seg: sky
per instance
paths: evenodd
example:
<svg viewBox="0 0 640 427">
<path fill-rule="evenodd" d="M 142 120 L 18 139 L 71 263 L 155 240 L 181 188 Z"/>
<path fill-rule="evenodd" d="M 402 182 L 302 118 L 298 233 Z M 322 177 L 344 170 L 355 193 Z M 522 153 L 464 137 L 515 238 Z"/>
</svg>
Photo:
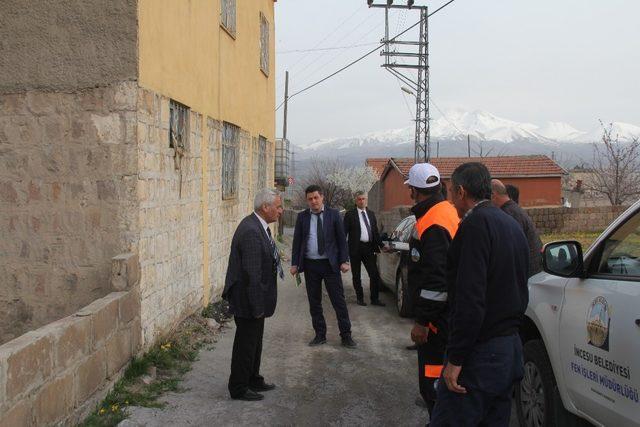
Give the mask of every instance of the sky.
<svg viewBox="0 0 640 427">
<path fill-rule="evenodd" d="M 589 131 L 599 126 L 598 120 L 625 122 L 640 125 L 640 26 L 637 21 L 640 11 L 640 0 L 495 0 L 491 1 L 456 0 L 429 19 L 431 118 L 438 118 L 449 109 L 460 108 L 468 111 L 483 110 L 508 119 L 542 125 L 549 121 L 567 122 L 580 130 Z M 384 9 L 368 9 L 366 0 L 278 0 L 276 4 L 276 88 L 277 106 L 284 99 L 284 70 L 290 71 L 289 95 L 330 74 L 375 47 L 384 34 Z M 410 126 L 414 117 L 415 99 L 402 91 L 396 78 L 382 68 L 383 58 L 376 53 L 323 83 L 290 99 L 287 137 L 295 144 L 304 145 L 322 138 L 352 136 L 370 132 Z M 419 11 L 412 11 L 390 13 L 390 34 L 394 35 L 419 20 Z M 447 0 L 416 0 L 416 5 L 427 5 L 433 11 Z M 283 108 L 277 111 L 277 135 L 281 137 Z M 301 50 L 328 48 L 333 50 L 295 52 Z M 395 4 L 406 4 L 406 0 L 395 0 Z"/>
</svg>

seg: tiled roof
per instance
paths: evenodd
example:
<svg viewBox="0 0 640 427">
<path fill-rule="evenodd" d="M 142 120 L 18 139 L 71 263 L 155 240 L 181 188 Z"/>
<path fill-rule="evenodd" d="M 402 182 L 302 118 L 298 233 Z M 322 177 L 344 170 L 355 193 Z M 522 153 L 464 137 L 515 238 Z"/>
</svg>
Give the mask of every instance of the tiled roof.
<svg viewBox="0 0 640 427">
<path fill-rule="evenodd" d="M 446 157 L 432 158 L 431 163 L 438 168 L 440 173 L 443 178 L 449 178 L 455 169 L 460 165 L 467 162 L 480 162 L 485 164 L 494 178 L 538 176 L 559 176 L 567 173 L 566 171 L 551 159 L 543 155 L 529 155 L 524 156 L 476 157 Z M 393 163 L 389 162 L 389 166 L 395 165 L 403 175 L 407 175 L 414 162 L 412 158 L 389 158 Z"/>
<path fill-rule="evenodd" d="M 372 167 L 375 171 L 378 176 L 382 176 L 381 175 L 387 165 L 389 161 L 389 158 L 369 158 L 367 159 L 366 160 L 366 165 Z"/>
</svg>

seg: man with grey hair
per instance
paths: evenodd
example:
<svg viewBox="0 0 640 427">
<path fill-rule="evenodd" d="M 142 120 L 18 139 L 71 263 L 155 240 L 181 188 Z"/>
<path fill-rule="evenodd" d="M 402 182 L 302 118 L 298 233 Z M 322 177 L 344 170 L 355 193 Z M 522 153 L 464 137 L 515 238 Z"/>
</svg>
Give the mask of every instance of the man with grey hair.
<svg viewBox="0 0 640 427">
<path fill-rule="evenodd" d="M 541 257 L 542 243 L 538 232 L 532 220 L 525 210 L 520 207 L 509 195 L 507 187 L 498 179 L 492 179 L 491 183 L 492 191 L 492 203 L 506 213 L 515 219 L 521 226 L 528 241 L 530 257 L 528 278 L 542 271 L 542 261 Z"/>
<path fill-rule="evenodd" d="M 346 212 L 343 219 L 344 228 L 348 241 L 349 256 L 351 263 L 352 277 L 358 305 L 365 306 L 363 289 L 361 281 L 361 263 L 365 265 L 370 281 L 370 296 L 372 305 L 381 306 L 386 305 L 379 300 L 379 291 L 382 284 L 377 266 L 376 259 L 382 245 L 382 241 L 378 231 L 377 222 L 374 212 L 367 208 L 367 194 L 363 191 L 359 191 L 354 194 L 356 207 Z"/>
<path fill-rule="evenodd" d="M 274 389 L 275 385 L 267 383 L 260 374 L 260 370 L 264 324 L 264 319 L 274 314 L 277 298 L 277 276 L 284 278 L 280 257 L 268 224 L 276 222 L 283 212 L 281 196 L 276 190 L 264 189 L 257 193 L 254 200 L 254 212 L 241 221 L 235 232 L 232 240 L 223 298 L 229 302 L 230 313 L 234 315 L 236 330 L 232 354 L 231 371 L 228 387 L 232 399 L 251 401 L 262 400 L 264 396 L 258 393 Z"/>
</svg>

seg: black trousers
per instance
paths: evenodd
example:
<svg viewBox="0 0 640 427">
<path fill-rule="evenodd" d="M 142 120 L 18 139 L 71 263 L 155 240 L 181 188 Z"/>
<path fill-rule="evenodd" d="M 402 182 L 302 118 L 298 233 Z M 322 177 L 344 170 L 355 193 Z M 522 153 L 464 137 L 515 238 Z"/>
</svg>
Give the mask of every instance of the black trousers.
<svg viewBox="0 0 640 427">
<path fill-rule="evenodd" d="M 518 334 L 509 336 L 497 337 L 475 345 L 471 352 L 466 358 L 460 375 L 458 379 L 459 384 L 467 389 L 467 394 L 460 394 L 449 391 L 444 381 L 439 381 L 437 388 L 437 400 L 430 423 L 430 427 L 451 426 L 473 427 L 482 426 L 508 427 L 511 413 L 511 401 L 513 386 L 522 379 L 524 374 L 522 344 Z"/>
<path fill-rule="evenodd" d="M 264 325 L 264 318 L 259 319 L 235 317 L 236 329 L 232 353 L 231 372 L 228 385 L 229 392 L 232 398 L 240 397 L 246 392 L 250 385 L 259 385 L 264 382 L 264 378 L 259 374 L 260 370 Z"/>
<path fill-rule="evenodd" d="M 426 343 L 418 346 L 417 350 L 418 356 L 418 376 L 420 393 L 427 406 L 430 415 L 431 415 L 435 404 L 437 394 L 436 390 L 443 367 L 445 348 L 446 350 L 446 332 L 438 329 L 433 324 L 429 328 L 428 339 Z"/>
<path fill-rule="evenodd" d="M 324 259 L 320 260 L 304 259 L 304 275 L 313 327 L 317 336 L 326 337 L 326 324 L 323 313 L 322 304 L 322 281 L 323 281 L 336 315 L 341 337 L 346 337 L 351 335 L 351 324 L 345 299 L 343 285 L 340 272 L 334 272 L 328 260 Z"/>
<path fill-rule="evenodd" d="M 370 279 L 370 296 L 372 302 L 378 301 L 381 281 L 376 261 L 377 256 L 373 249 L 373 244 L 369 243 L 359 242 L 358 249 L 350 252 L 350 256 L 353 284 L 358 300 L 364 299 L 364 294 L 361 279 L 361 264 L 364 264 L 365 267 Z"/>
</svg>

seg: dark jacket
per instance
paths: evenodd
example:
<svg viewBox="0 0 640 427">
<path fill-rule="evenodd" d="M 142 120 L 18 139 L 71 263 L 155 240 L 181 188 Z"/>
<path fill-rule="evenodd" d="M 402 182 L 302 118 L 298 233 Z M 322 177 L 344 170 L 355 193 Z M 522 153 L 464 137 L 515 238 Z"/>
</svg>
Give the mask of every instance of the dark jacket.
<svg viewBox="0 0 640 427">
<path fill-rule="evenodd" d="M 334 272 L 339 272 L 341 264 L 349 261 L 345 234 L 339 212 L 336 210 L 325 206 L 323 216 L 323 225 L 325 248 L 325 254 L 329 261 Z M 311 216 L 310 210 L 306 209 L 298 214 L 295 226 L 292 250 L 292 257 L 291 266 L 297 266 L 299 272 L 304 272 L 304 262 L 306 246 L 309 235 Z"/>
<path fill-rule="evenodd" d="M 530 260 L 529 265 L 529 271 L 528 276 L 530 277 L 542 271 L 542 258 L 541 254 L 542 246 L 542 242 L 535 226 L 532 220 L 523 208 L 522 208 L 515 202 L 510 200 L 502 205 L 501 209 L 515 219 L 521 226 L 527 239 L 529 247 L 529 256 Z"/>
<path fill-rule="evenodd" d="M 463 219 L 456 235 L 451 244 L 448 256 L 447 273 L 450 310 L 449 325 L 450 331 L 447 349 L 448 358 L 454 365 L 463 365 L 466 358 L 476 344 L 493 338 L 517 333 L 528 301 L 527 275 L 528 271 L 529 253 L 527 242 L 521 227 L 515 220 L 487 200 L 478 205 Z"/>
<path fill-rule="evenodd" d="M 242 219 L 233 236 L 226 277 L 223 298 L 229 302 L 230 312 L 237 317 L 246 318 L 256 318 L 272 316 L 275 310 L 277 297 L 277 268 L 267 235 L 260 221 L 254 213 Z"/>
<path fill-rule="evenodd" d="M 348 242 L 349 254 L 358 253 L 361 234 L 361 227 L 358 208 L 355 208 L 346 212 L 343 219 L 344 229 Z M 379 233 L 377 225 L 377 220 L 374 212 L 366 208 L 366 211 L 371 229 L 373 249 L 374 252 L 379 253 L 382 245 L 382 240 Z"/>
<path fill-rule="evenodd" d="M 420 296 L 423 290 L 440 293 L 445 297 L 447 290 L 446 271 L 447 253 L 452 238 L 446 229 L 438 225 L 433 225 L 425 230 L 419 237 L 415 228 L 409 243 L 410 247 L 408 266 L 408 282 L 411 299 L 411 304 L 416 322 L 426 325 L 430 322 L 442 329 L 446 329 L 447 311 L 447 300 L 441 301 L 430 299 L 425 299 Z M 412 209 L 417 221 L 424 216 L 431 208 L 445 199 L 438 194 L 415 205 Z M 414 249 L 421 255 L 417 261 L 411 255 Z"/>
</svg>

